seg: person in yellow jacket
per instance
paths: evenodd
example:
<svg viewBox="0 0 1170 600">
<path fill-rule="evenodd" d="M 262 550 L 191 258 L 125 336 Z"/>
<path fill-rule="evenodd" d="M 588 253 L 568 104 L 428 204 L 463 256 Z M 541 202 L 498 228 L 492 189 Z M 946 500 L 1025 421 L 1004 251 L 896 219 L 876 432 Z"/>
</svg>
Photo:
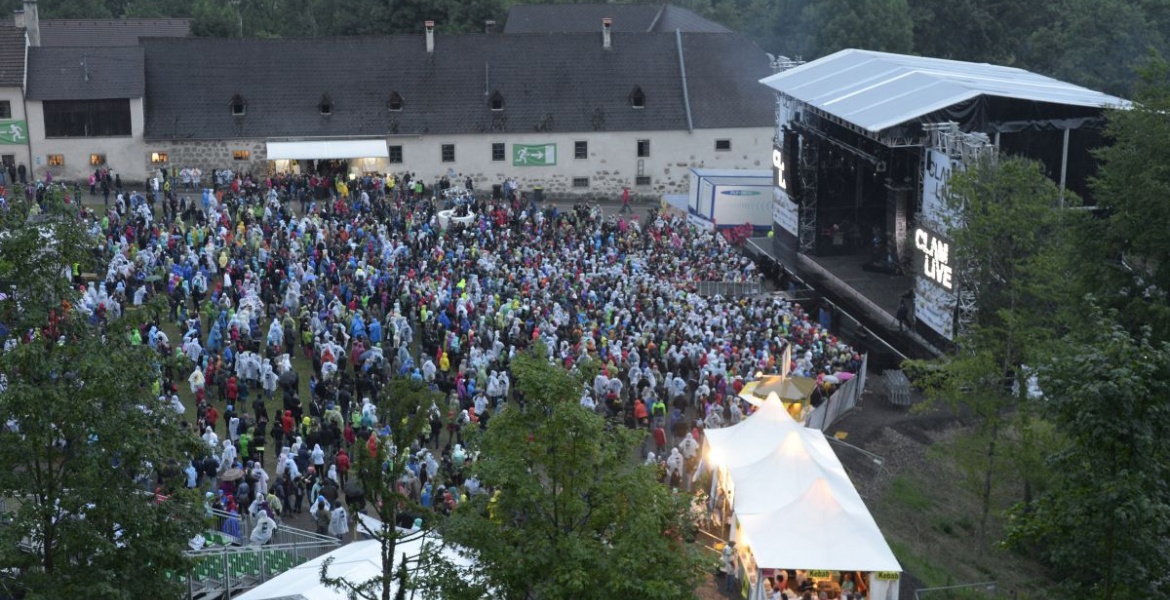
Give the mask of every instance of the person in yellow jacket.
<svg viewBox="0 0 1170 600">
<path fill-rule="evenodd" d="M 440 359 L 440 363 L 439 368 L 444 372 L 448 372 L 450 368 L 450 360 L 447 352 L 443 352 Z"/>
</svg>

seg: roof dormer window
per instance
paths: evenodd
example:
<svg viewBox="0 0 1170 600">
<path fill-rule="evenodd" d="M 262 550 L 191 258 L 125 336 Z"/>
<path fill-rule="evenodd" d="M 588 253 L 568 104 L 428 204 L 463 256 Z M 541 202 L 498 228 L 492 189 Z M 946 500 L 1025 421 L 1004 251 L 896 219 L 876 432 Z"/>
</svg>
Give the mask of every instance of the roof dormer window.
<svg viewBox="0 0 1170 600">
<path fill-rule="evenodd" d="M 389 111 L 397 112 L 402 110 L 404 105 L 403 98 L 396 91 L 392 91 L 389 96 L 387 105 Z"/>
<path fill-rule="evenodd" d="M 321 99 L 318 105 L 319 111 L 322 116 L 328 116 L 332 114 L 333 110 L 333 104 L 329 94 L 324 94 Z"/>
<path fill-rule="evenodd" d="M 629 95 L 629 101 L 632 108 L 641 109 L 645 107 L 645 95 L 641 88 L 636 86 Z"/>
<path fill-rule="evenodd" d="M 489 99 L 489 106 L 492 111 L 504 111 L 504 99 L 502 95 L 498 91 L 494 91 L 491 95 Z"/>
<path fill-rule="evenodd" d="M 234 94 L 231 100 L 230 104 L 232 116 L 242 116 L 246 114 L 246 104 L 242 97 L 238 94 Z"/>
</svg>

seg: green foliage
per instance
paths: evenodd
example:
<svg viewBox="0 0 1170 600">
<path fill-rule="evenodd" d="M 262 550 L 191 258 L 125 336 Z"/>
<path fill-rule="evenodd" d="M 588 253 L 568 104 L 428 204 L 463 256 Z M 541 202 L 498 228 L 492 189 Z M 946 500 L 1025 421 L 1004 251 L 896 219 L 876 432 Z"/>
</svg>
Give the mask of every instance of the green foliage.
<svg viewBox="0 0 1170 600">
<path fill-rule="evenodd" d="M 1083 290 L 1094 295 L 1104 307 L 1115 309 L 1122 322 L 1135 334 L 1148 325 L 1155 340 L 1170 340 L 1170 306 L 1167 301 L 1167 292 L 1170 288 L 1170 215 L 1165 209 L 1165 191 L 1170 184 L 1170 117 L 1170 66 L 1158 59 L 1146 71 L 1132 110 L 1110 111 L 1108 131 L 1113 143 L 1097 152 L 1102 164 L 1093 185 L 1097 203 L 1103 210 L 1101 217 L 1083 224 L 1077 236 L 1083 240 L 1079 254 L 1079 268 L 1074 271 Z"/>
<path fill-rule="evenodd" d="M 366 440 L 358 440 L 352 461 L 352 476 L 363 490 L 366 501 L 381 524 L 380 528 L 371 530 L 359 522 L 355 526 L 359 532 L 379 541 L 382 547 L 382 572 L 379 576 L 359 581 L 350 581 L 343 576 L 330 575 L 331 562 L 327 561 L 320 569 L 321 581 L 332 588 L 343 591 L 351 598 L 372 600 L 389 598 L 391 585 L 398 585 L 400 590 L 421 590 L 424 598 L 476 598 L 482 590 L 464 585 L 461 576 L 433 549 L 425 550 L 420 556 L 405 556 L 399 568 L 407 568 L 407 573 L 414 572 L 420 564 L 425 565 L 428 576 L 425 580 L 417 580 L 394 569 L 397 543 L 417 539 L 434 530 L 437 524 L 433 514 L 415 505 L 409 496 L 400 491 L 397 484 L 406 472 L 409 449 L 422 437 L 428 426 L 428 408 L 442 400 L 442 394 L 429 390 L 425 383 L 407 378 L 394 378 L 383 388 L 376 404 L 379 422 L 390 426 L 390 436 L 378 437 L 371 451 Z M 418 532 L 406 534 L 399 532 L 395 527 L 399 514 L 404 511 L 429 515 L 424 528 Z"/>
<path fill-rule="evenodd" d="M 612 428 L 577 402 L 581 381 L 562 369 L 539 359 L 539 351 L 519 356 L 513 361 L 517 390 L 523 394 L 523 404 L 511 405 L 494 417 L 481 443 L 483 453 L 476 467 L 482 482 L 496 491 L 490 498 L 481 497 L 459 508 L 446 525 L 447 536 L 473 551 L 489 584 L 502 598 L 607 598 L 636 597 L 659 599 L 691 598 L 699 581 L 701 560 L 683 538 L 687 530 L 686 501 L 655 482 L 652 471 L 631 461 L 634 436 L 624 429 Z"/>
<path fill-rule="evenodd" d="M 158 380 L 155 355 L 146 347 L 129 344 L 128 328 L 137 325 L 127 319 L 111 324 L 102 336 L 75 312 L 63 310 L 74 294 L 57 267 L 81 261 L 91 243 L 58 211 L 64 206 L 49 200 L 50 212 L 33 221 L 20 220 L 30 206 L 20 201 L 0 226 L 0 279 L 13 288 L 12 298 L 0 302 L 0 319 L 15 332 L 36 331 L 32 340 L 0 354 L 0 370 L 8 379 L 7 389 L 0 394 L 0 420 L 20 430 L 0 433 L 0 495 L 13 520 L 0 530 L 0 562 L 16 573 L 15 586 L 34 598 L 135 598 L 178 595 L 181 591 L 164 573 L 184 570 L 186 541 L 201 529 L 199 499 L 184 487 L 183 465 L 207 449 L 152 391 Z M 152 493 L 157 478 L 169 499 L 158 503 Z M 30 270 L 25 261 L 41 266 Z"/>
<path fill-rule="evenodd" d="M 913 46 L 913 25 L 906 0 L 822 0 L 808 5 L 801 15 L 804 26 L 814 32 L 812 53 L 816 56 L 822 56 L 849 47 L 900 53 L 909 53 Z"/>
<path fill-rule="evenodd" d="M 1170 477 L 1170 411 L 1165 399 L 1170 396 L 1170 346 L 1152 341 L 1147 333 L 1135 336 L 1115 324 L 1116 316 L 1093 310 L 1088 320 L 1089 325 L 1068 343 L 1068 349 L 1043 374 L 1048 400 L 1045 410 L 1067 443 L 1049 457 L 1053 483 L 1031 506 L 1018 506 L 1010 531 L 1009 543 L 1018 548 L 1037 551 L 1055 570 L 1056 576 L 1074 596 L 1098 599 L 1170 597 L 1165 541 L 1170 534 L 1170 505 L 1165 486 Z"/>
</svg>

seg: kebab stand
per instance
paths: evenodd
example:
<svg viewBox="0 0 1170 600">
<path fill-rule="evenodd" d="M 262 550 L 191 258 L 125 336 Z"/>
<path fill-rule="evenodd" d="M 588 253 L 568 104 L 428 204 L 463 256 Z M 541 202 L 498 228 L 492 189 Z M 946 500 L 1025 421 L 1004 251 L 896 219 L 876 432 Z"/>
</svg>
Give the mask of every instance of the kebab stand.
<svg viewBox="0 0 1170 600">
<path fill-rule="evenodd" d="M 832 572 L 862 572 L 867 574 L 867 600 L 897 600 L 901 567 L 821 430 L 803 427 L 792 418 L 781 401 L 763 401 L 757 411 L 736 425 L 705 432 L 705 462 L 713 467 L 711 506 L 717 521 L 729 525 L 728 539 L 736 542 L 739 571 L 748 598 L 765 599 L 765 580 L 781 569 L 802 569 L 834 598 L 840 590 L 832 591 Z"/>
</svg>

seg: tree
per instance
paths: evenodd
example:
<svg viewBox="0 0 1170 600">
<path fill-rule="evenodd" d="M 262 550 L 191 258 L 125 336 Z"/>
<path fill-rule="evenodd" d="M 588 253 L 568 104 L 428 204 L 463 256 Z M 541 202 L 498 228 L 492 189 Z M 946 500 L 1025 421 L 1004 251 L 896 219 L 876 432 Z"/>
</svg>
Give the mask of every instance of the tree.
<svg viewBox="0 0 1170 600">
<path fill-rule="evenodd" d="M 382 571 L 378 576 L 361 581 L 351 581 L 342 576 L 330 576 L 331 559 L 322 564 L 319 574 L 323 583 L 344 592 L 352 599 L 390 600 L 394 588 L 400 596 L 409 590 L 421 590 L 424 598 L 480 598 L 482 589 L 466 585 L 442 557 L 434 543 L 424 543 L 424 552 L 396 562 L 398 544 L 425 538 L 436 540 L 437 514 L 417 505 L 397 486 L 408 469 L 409 450 L 423 437 L 428 425 L 430 407 L 442 401 L 442 393 L 430 391 L 425 383 L 407 378 L 394 378 L 381 392 L 377 406 L 379 422 L 389 426 L 389 434 L 378 438 L 371 451 L 364 439 L 355 451 L 353 477 L 381 524 L 374 529 L 359 520 L 355 526 L 358 531 L 380 542 Z M 408 534 L 395 528 L 403 514 L 421 515 L 423 527 Z M 423 577 L 411 576 L 410 572 L 425 573 Z"/>
<path fill-rule="evenodd" d="M 0 494 L 12 521 L 0 530 L 0 561 L 15 574 L 15 587 L 29 598 L 135 598 L 178 595 L 182 591 L 168 573 L 184 572 L 186 543 L 201 527 L 202 510 L 193 493 L 183 489 L 182 466 L 207 448 L 158 397 L 157 355 L 145 345 L 131 345 L 128 332 L 135 324 L 130 318 L 116 321 L 100 332 L 76 309 L 76 296 L 61 270 L 72 264 L 86 265 L 91 256 L 85 230 L 58 198 L 49 198 L 46 213 L 29 218 L 30 205 L 18 199 L 0 221 L 0 279 L 8 296 L 0 302 L 0 329 L 10 332 L 0 363 L 7 384 L 0 394 L 0 457 Z M 153 493 L 158 485 L 169 498 L 162 500 Z"/>
<path fill-rule="evenodd" d="M 1148 325 L 1153 340 L 1170 340 L 1170 304 L 1167 299 L 1170 288 L 1170 217 L 1165 209 L 1165 190 L 1170 184 L 1170 174 L 1164 166 L 1170 163 L 1170 74 L 1170 64 L 1155 59 L 1144 73 L 1132 109 L 1110 111 L 1107 133 L 1112 143 L 1098 151 L 1101 165 L 1092 187 L 1098 206 L 1102 209 L 1100 218 L 1085 222 L 1078 234 L 1083 241 L 1080 247 L 1078 269 L 1073 271 L 1084 293 L 1093 293 L 1103 307 L 1115 310 L 1120 320 L 1135 335 Z"/>
<path fill-rule="evenodd" d="M 544 351 L 538 347 L 534 353 L 519 355 L 511 362 L 522 401 L 511 403 L 492 419 L 481 441 L 481 456 L 475 468 L 481 481 L 495 492 L 474 498 L 454 512 L 445 529 L 449 538 L 470 549 L 487 581 L 498 597 L 513 599 L 553 598 L 600 599 L 631 597 L 655 599 L 691 599 L 701 577 L 697 555 L 683 539 L 688 531 L 686 500 L 656 482 L 651 469 L 632 461 L 636 434 L 608 423 L 578 403 L 582 381 L 563 369 L 540 359 Z"/>
<path fill-rule="evenodd" d="M 1074 298 L 1066 274 L 1072 240 L 1065 234 L 1079 214 L 1062 208 L 1076 200 L 1062 197 L 1059 189 L 1042 171 L 1039 163 L 1021 158 L 1001 157 L 983 160 L 952 176 L 945 198 L 951 215 L 943 219 L 954 240 L 950 250 L 951 262 L 960 264 L 956 278 L 963 291 L 973 293 L 977 312 L 969 327 L 956 339 L 957 351 L 924 383 L 932 396 L 965 408 L 979 419 L 975 437 L 984 450 L 977 461 L 960 461 L 972 475 L 980 478 L 981 513 L 979 532 L 980 547 L 985 546 L 995 478 L 1003 452 L 999 445 L 1007 429 L 1020 437 L 1019 448 L 1039 448 L 1029 436 L 1035 432 L 1028 397 L 1028 377 L 1051 356 L 1055 341 L 1065 332 L 1062 317 Z M 1032 494 L 1030 479 L 1025 477 L 1025 502 Z M 1032 465 L 1034 455 L 1016 457 Z"/>
<path fill-rule="evenodd" d="M 909 53 L 913 47 L 913 25 L 906 0 L 824 0 L 808 4 L 801 16 L 804 26 L 813 32 L 813 46 L 810 58 L 823 56 L 845 48 L 857 48 L 888 52 Z"/>
<path fill-rule="evenodd" d="M 1066 350 L 1041 376 L 1046 394 L 1045 410 L 1065 442 L 1048 460 L 1054 483 L 1030 508 L 1018 507 L 1009 529 L 1009 542 L 1017 548 L 1034 549 L 1055 569 L 1054 576 L 1071 596 L 1104 600 L 1136 597 L 1170 599 L 1170 580 L 1166 576 L 1170 558 L 1165 541 L 1170 535 L 1170 499 L 1165 490 L 1170 478 L 1170 381 L 1170 344 L 1152 341 L 1149 330 L 1133 335 L 1117 323 L 1117 317 L 1091 306 L 1087 323 Z"/>
<path fill-rule="evenodd" d="M 1129 0 L 1068 0 L 1055 18 L 1041 23 L 1021 39 L 1027 40 L 1026 46 L 1020 48 L 1021 60 L 1034 70 L 1088 87 L 1120 95 L 1126 94 L 1136 78 L 1136 69 L 1151 48 L 1166 49 L 1166 40 L 1150 19 L 1145 8 Z"/>
<path fill-rule="evenodd" d="M 239 21 L 241 16 L 224 0 L 195 0 L 191 28 L 192 35 L 202 37 L 234 37 L 238 35 L 240 26 Z"/>
</svg>

